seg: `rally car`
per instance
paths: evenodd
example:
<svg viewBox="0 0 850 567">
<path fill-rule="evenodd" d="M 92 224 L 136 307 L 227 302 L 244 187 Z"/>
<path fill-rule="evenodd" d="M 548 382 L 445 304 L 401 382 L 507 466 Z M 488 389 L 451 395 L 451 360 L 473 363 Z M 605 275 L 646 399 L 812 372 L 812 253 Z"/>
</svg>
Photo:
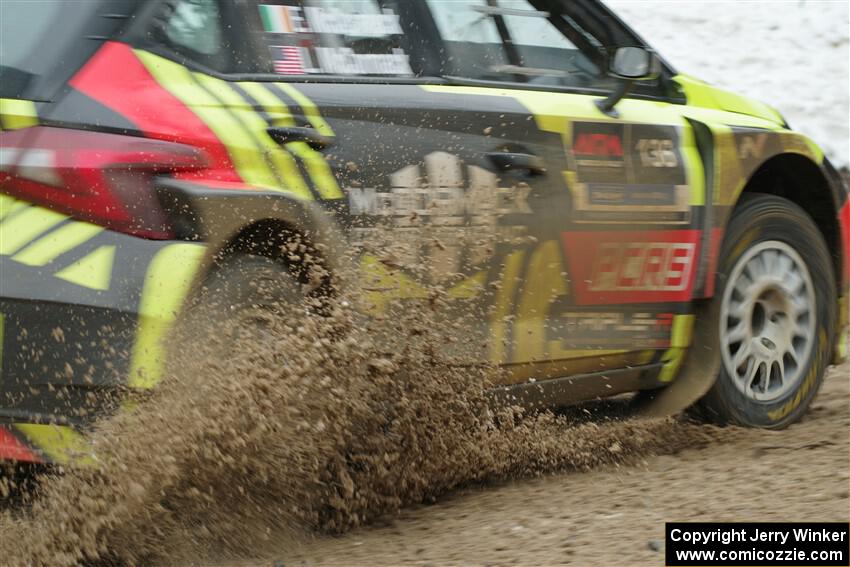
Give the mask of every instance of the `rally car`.
<svg viewBox="0 0 850 567">
<path fill-rule="evenodd" d="M 598 0 L 90 0 L 3 1 L 0 99 L 0 460 L 67 462 L 80 448 L 87 427 L 114 408 L 102 400 L 113 389 L 154 387 L 163 372 L 163 340 L 187 299 L 200 287 L 221 291 L 223 302 L 250 301 L 252 265 L 274 266 L 281 278 L 304 282 L 305 272 L 284 245 L 296 238 L 322 263 L 327 278 L 353 263 L 364 284 L 365 312 L 381 314 L 394 302 L 416 302 L 440 285 L 470 335 L 486 338 L 475 358 L 503 366 L 505 379 L 495 392 L 517 402 L 550 406 L 632 391 L 650 416 L 695 404 L 716 421 L 779 429 L 802 417 L 830 366 L 843 358 L 847 342 L 850 217 L 847 188 L 816 144 L 791 128 L 772 107 L 680 74 Z M 241 280 L 246 286 L 216 286 L 213 282 Z"/>
</svg>

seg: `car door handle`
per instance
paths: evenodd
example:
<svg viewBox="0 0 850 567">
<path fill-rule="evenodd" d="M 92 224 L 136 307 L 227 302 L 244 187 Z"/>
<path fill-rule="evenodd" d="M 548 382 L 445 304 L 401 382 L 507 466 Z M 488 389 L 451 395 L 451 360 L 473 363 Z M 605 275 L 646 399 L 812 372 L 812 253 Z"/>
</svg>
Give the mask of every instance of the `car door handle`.
<svg viewBox="0 0 850 567">
<path fill-rule="evenodd" d="M 535 175 L 542 175 L 546 173 L 545 162 L 539 157 L 532 154 L 508 152 L 490 152 L 485 155 L 496 168 L 503 171 L 512 170 L 523 170 Z"/>
<path fill-rule="evenodd" d="M 333 138 L 320 134 L 316 129 L 307 127 L 286 127 L 272 126 L 267 129 L 268 135 L 277 143 L 281 145 L 296 142 L 305 142 L 312 148 L 316 150 L 323 150 L 333 145 Z"/>
</svg>

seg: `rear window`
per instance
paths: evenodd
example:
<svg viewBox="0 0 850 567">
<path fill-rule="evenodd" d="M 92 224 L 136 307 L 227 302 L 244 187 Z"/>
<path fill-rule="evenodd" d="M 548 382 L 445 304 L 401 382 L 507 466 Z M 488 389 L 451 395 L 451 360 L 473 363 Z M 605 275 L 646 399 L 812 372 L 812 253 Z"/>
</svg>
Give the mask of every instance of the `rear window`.
<svg viewBox="0 0 850 567">
<path fill-rule="evenodd" d="M 83 28 L 95 15 L 100 6 L 99 2 L 93 1 L 73 2 L 66 0 L 0 0 L 0 96 L 8 98 L 21 98 L 34 81 L 59 66 L 70 64 L 70 58 L 76 53 L 71 48 L 74 42 L 84 41 Z"/>
</svg>

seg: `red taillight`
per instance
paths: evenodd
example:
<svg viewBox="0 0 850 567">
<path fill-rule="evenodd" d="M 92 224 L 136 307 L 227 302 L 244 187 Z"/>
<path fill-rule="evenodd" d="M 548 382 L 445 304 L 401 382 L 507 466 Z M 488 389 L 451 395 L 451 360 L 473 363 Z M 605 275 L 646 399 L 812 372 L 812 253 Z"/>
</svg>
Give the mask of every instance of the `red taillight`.
<svg viewBox="0 0 850 567">
<path fill-rule="evenodd" d="M 202 151 L 187 145 L 122 135 L 47 127 L 0 132 L 0 191 L 115 230 L 147 238 L 164 239 L 172 237 L 172 231 L 155 194 L 154 178 L 159 175 L 202 169 L 208 164 Z"/>
</svg>

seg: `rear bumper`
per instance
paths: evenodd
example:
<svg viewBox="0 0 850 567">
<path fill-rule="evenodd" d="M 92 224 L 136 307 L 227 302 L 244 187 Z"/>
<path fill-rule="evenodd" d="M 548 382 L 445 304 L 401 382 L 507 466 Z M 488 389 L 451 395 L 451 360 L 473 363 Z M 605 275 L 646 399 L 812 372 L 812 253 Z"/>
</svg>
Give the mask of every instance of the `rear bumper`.
<svg viewBox="0 0 850 567">
<path fill-rule="evenodd" d="M 45 462 L 44 454 L 36 447 L 31 446 L 27 438 L 15 429 L 14 425 L 0 425 L 0 462 L 5 461 L 12 461 L 34 463 L 40 463 Z"/>
<path fill-rule="evenodd" d="M 72 464 L 84 464 L 92 462 L 94 457 L 88 440 L 80 430 L 68 425 L 22 422 L 8 422 L 0 424 L 0 461 L 11 461 L 35 463 Z"/>
</svg>

